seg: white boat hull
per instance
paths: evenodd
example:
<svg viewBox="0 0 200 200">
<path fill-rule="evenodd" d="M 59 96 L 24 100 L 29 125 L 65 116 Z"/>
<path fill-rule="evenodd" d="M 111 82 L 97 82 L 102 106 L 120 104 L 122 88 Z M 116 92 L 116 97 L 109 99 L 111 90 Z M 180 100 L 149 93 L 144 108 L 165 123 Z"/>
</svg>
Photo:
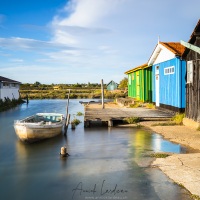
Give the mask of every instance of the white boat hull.
<svg viewBox="0 0 200 200">
<path fill-rule="evenodd" d="M 33 142 L 50 138 L 60 135 L 62 132 L 64 124 L 64 118 L 62 121 L 55 123 L 48 122 L 44 123 L 45 122 L 33 123 L 28 123 L 22 120 L 14 123 L 14 127 L 16 134 L 21 141 L 26 142 Z"/>
</svg>

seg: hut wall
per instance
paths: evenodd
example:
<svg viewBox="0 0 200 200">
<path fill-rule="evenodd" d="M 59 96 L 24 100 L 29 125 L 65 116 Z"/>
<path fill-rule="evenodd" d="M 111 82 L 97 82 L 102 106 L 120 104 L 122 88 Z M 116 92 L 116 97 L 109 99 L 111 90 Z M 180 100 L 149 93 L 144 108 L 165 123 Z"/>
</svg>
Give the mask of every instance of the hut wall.
<svg viewBox="0 0 200 200">
<path fill-rule="evenodd" d="M 138 70 L 133 72 L 128 75 L 129 82 L 128 87 L 128 96 L 144 102 L 149 101 L 147 102 L 151 102 L 152 98 L 152 74 L 151 67 L 147 68 Z"/>
<path fill-rule="evenodd" d="M 153 73 L 152 87 L 153 93 L 153 102 L 156 102 L 156 93 L 158 92 L 159 94 L 159 101 L 160 107 L 161 107 L 172 110 L 177 112 L 181 112 L 184 111 L 185 107 L 185 82 L 186 66 L 186 62 L 181 60 L 178 57 L 158 64 L 153 65 L 152 73 Z M 156 75 L 155 70 L 158 65 L 159 67 L 159 91 L 157 91 L 155 86 L 156 84 Z M 165 75 L 165 69 L 170 67 L 174 67 L 174 73 Z"/>
<path fill-rule="evenodd" d="M 186 117 L 194 120 L 195 121 L 200 122 L 200 54 L 190 49 L 186 57 L 187 62 L 188 61 L 193 61 L 193 82 L 191 83 L 187 83 L 186 88 Z M 200 37 L 197 37 L 195 42 L 194 45 L 200 47 Z"/>
</svg>

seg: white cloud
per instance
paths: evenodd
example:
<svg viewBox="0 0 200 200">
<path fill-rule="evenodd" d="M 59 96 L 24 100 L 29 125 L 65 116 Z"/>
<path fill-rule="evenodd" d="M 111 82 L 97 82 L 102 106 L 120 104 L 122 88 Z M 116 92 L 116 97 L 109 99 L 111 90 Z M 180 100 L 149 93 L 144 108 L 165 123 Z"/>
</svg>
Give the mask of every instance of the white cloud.
<svg viewBox="0 0 200 200">
<path fill-rule="evenodd" d="M 65 17 L 57 15 L 54 18 L 51 25 L 52 25 L 53 35 L 53 41 L 66 44 L 75 44 L 73 45 L 79 44 L 80 41 L 78 37 L 81 33 L 94 33 L 109 32 L 110 30 L 102 27 L 98 27 L 97 25 L 99 21 L 109 15 L 114 11 L 116 6 L 122 1 L 118 0 L 99 0 L 94 2 L 94 0 L 73 0 L 66 4 L 66 5 L 64 9 L 63 8 L 63 12 L 66 12 L 70 15 L 65 15 Z"/>
<path fill-rule="evenodd" d="M 29 38 L 12 37 L 10 38 L 0 38 L 0 46 L 4 48 L 15 50 L 16 50 L 17 47 L 17 50 L 28 50 L 51 49 L 74 49 L 74 48 L 69 46 L 65 44 L 62 44 L 51 41 L 45 41 L 37 40 Z"/>
<path fill-rule="evenodd" d="M 15 73 L 22 77 L 22 71 L 25 78 L 31 73 L 35 74 L 34 78 L 41 82 L 44 82 L 44 78 L 38 74 L 45 73 L 45 78 L 45 82 L 79 82 L 96 82 L 102 78 L 106 81 L 111 81 L 108 79 L 113 79 L 118 82 L 125 76 L 124 71 L 147 62 L 157 42 L 158 35 L 160 35 L 161 41 L 178 41 L 181 39 L 188 39 L 199 17 L 199 12 L 200 0 L 194 0 L 193 4 L 187 0 L 179 0 L 175 1 L 171 0 L 166 1 L 154 0 L 150 1 L 146 0 L 141 1 L 137 0 L 71 0 L 54 16 L 52 16 L 52 21 L 47 23 L 46 27 L 39 26 L 38 24 L 32 25 L 24 25 L 24 27 L 40 33 L 37 36 L 45 32 L 45 37 L 50 39 L 46 41 L 27 36 L 27 38 L 18 37 L 4 38 L 0 38 L 0 46 L 1 66 L 7 66 L 2 71 L 0 66 L 0 72 L 5 72 L 6 70 L 10 73 Z M 23 64 L 19 62 L 13 63 L 9 60 L 17 58 L 24 60 Z M 3 64 L 3 59 L 9 62 Z M 190 7 L 187 14 L 184 12 Z M 176 12 L 171 12 L 172 7 Z M 190 13 L 192 17 L 187 18 Z M 25 70 L 18 71 L 22 68 L 27 70 Z"/>
</svg>

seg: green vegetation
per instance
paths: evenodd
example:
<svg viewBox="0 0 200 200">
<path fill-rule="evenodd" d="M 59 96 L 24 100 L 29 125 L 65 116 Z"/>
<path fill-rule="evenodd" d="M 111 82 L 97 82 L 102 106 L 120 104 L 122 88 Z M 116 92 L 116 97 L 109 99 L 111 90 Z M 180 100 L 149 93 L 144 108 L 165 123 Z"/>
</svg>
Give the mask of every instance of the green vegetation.
<svg viewBox="0 0 200 200">
<path fill-rule="evenodd" d="M 120 82 L 118 87 L 119 89 L 123 89 L 123 90 L 127 88 L 128 84 L 128 78 L 124 77 L 126 78 L 123 78 Z"/>
<path fill-rule="evenodd" d="M 152 157 L 157 158 L 165 158 L 171 155 L 164 153 L 154 153 L 149 155 Z"/>
<path fill-rule="evenodd" d="M 73 99 L 94 99 L 101 98 L 101 84 L 88 82 L 87 84 L 82 83 L 70 84 L 51 84 L 49 85 L 45 84 L 41 84 L 41 83 L 37 81 L 33 84 L 25 83 L 20 86 L 20 94 L 22 98 L 26 98 L 27 94 L 30 100 L 31 99 L 66 99 L 68 95 L 70 88 L 70 98 Z M 113 99 L 121 97 L 126 97 L 127 95 L 124 91 L 123 89 L 114 91 L 107 91 L 106 88 L 106 84 L 104 84 L 104 97 L 107 99 Z"/>
<path fill-rule="evenodd" d="M 178 125 L 174 122 L 168 121 L 170 122 L 167 122 L 155 123 L 150 126 L 171 126 Z"/>
<path fill-rule="evenodd" d="M 155 105 L 152 103 L 147 103 L 145 104 L 146 108 L 153 109 L 155 109 Z"/>
<path fill-rule="evenodd" d="M 200 196 L 193 194 L 192 194 L 188 191 L 190 193 L 190 197 L 195 200 L 200 200 Z M 183 184 L 179 183 L 177 183 L 180 187 L 186 190 L 188 189 L 186 188 L 185 187 Z"/>
<path fill-rule="evenodd" d="M 134 124 L 139 125 L 140 119 L 139 117 L 126 117 L 128 118 L 124 118 L 123 121 L 126 123 L 130 124 Z"/>
<path fill-rule="evenodd" d="M 176 125 L 182 125 L 183 123 L 183 118 L 185 117 L 185 113 L 178 113 L 173 117 L 172 118 L 172 122 L 176 123 Z"/>
<path fill-rule="evenodd" d="M 82 116 L 85 115 L 81 112 L 77 112 L 76 116 L 77 115 L 78 116 Z"/>
<path fill-rule="evenodd" d="M 139 102 L 135 102 L 134 104 L 130 104 L 129 107 L 132 108 L 137 108 L 141 106 Z"/>
<path fill-rule="evenodd" d="M 7 110 L 11 108 L 15 107 L 20 104 L 24 103 L 24 102 L 21 98 L 17 99 L 14 99 L 10 100 L 9 98 L 5 98 L 4 101 L 1 99 L 0 100 L 0 112 L 3 111 Z"/>
<path fill-rule="evenodd" d="M 191 198 L 193 198 L 195 200 L 200 200 L 200 197 L 197 195 L 191 194 Z"/>
<path fill-rule="evenodd" d="M 82 122 L 78 119 L 76 118 L 75 118 L 71 121 L 71 124 L 79 125 L 78 124 Z"/>
</svg>

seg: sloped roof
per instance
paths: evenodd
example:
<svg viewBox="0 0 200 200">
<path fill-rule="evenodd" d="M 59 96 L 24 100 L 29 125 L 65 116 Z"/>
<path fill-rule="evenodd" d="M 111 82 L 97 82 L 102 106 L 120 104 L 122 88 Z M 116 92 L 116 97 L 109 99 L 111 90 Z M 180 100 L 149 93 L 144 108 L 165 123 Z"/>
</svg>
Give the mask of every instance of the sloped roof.
<svg viewBox="0 0 200 200">
<path fill-rule="evenodd" d="M 200 36 L 200 18 L 199 21 L 198 21 L 196 26 L 193 31 L 188 42 L 188 43 L 193 44 L 195 43 L 196 37 L 197 35 Z M 182 56 L 185 57 L 188 53 L 190 50 L 187 48 L 185 48 L 185 50 Z"/>
<path fill-rule="evenodd" d="M 119 85 L 119 84 L 112 80 L 107 84 L 107 86 L 112 82 L 113 82 L 117 85 Z"/>
<path fill-rule="evenodd" d="M 0 77 L 0 82 L 4 82 L 15 83 L 19 83 L 20 85 L 20 82 L 14 80 L 1 76 Z"/>
<path fill-rule="evenodd" d="M 178 56 L 181 56 L 185 50 L 185 47 L 184 46 L 179 43 L 181 42 L 159 42 L 159 44 L 161 44 L 173 53 Z"/>
<path fill-rule="evenodd" d="M 128 74 L 138 70 L 143 69 L 149 67 L 147 63 L 144 64 L 139 66 L 138 66 L 129 70 L 124 73 L 127 74 Z"/>
<path fill-rule="evenodd" d="M 148 61 L 148 65 L 150 66 L 156 59 L 162 49 L 162 47 L 164 47 L 168 50 L 172 52 L 175 56 L 182 56 L 183 52 L 185 51 L 185 47 L 179 42 L 159 42 L 154 49 Z"/>
</svg>

